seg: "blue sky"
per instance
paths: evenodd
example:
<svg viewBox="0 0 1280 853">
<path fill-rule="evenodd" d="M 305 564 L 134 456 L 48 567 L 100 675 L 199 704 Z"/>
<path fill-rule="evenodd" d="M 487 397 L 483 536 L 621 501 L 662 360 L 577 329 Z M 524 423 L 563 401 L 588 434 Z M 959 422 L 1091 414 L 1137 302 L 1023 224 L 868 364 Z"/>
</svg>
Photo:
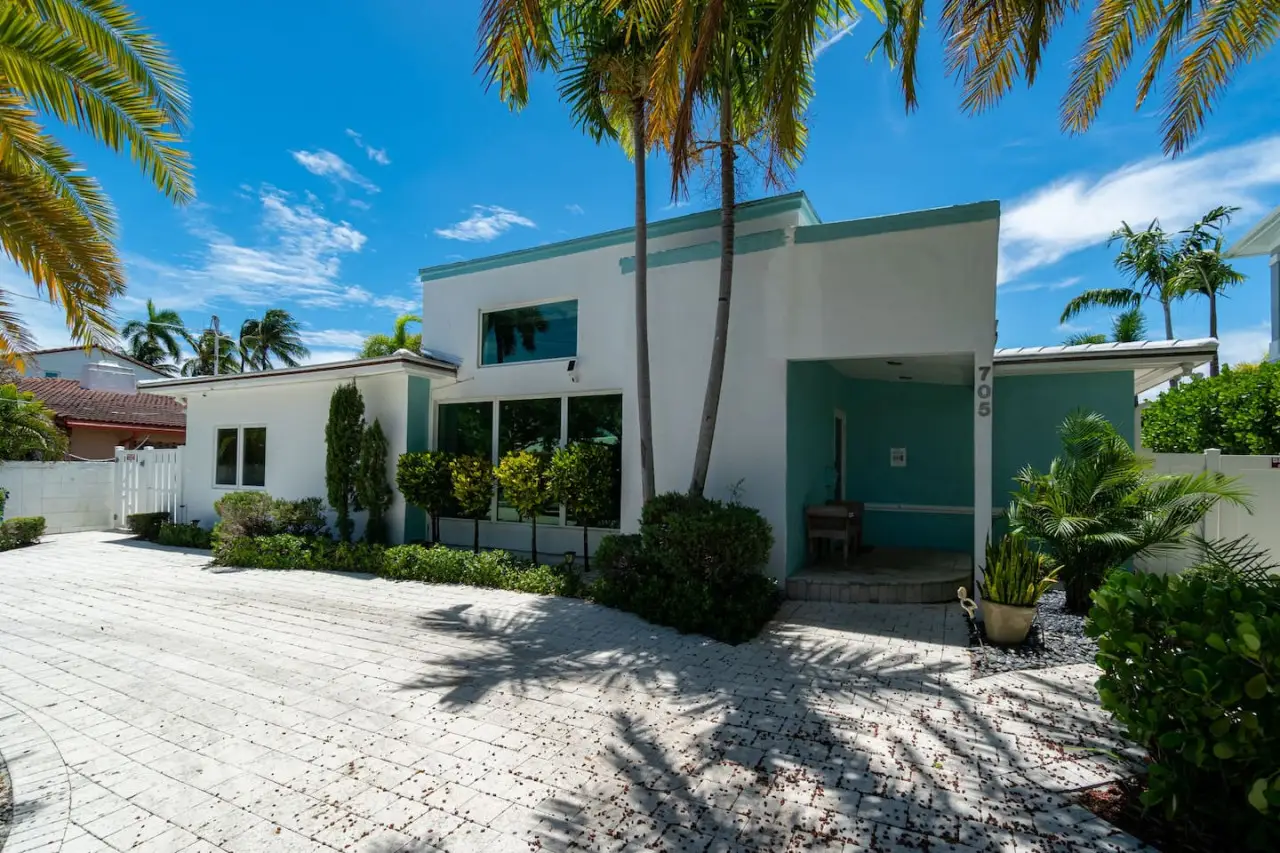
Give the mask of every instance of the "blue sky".
<svg viewBox="0 0 1280 853">
<path fill-rule="evenodd" d="M 216 4 L 133 0 L 132 5 L 171 48 L 186 73 L 193 102 L 192 150 L 200 201 L 184 211 L 171 208 L 130 164 L 69 135 L 69 141 L 110 192 L 119 210 L 130 293 L 117 307 L 122 319 L 136 315 L 147 297 L 179 310 L 192 327 L 218 313 L 226 329 L 269 307 L 286 307 L 302 319 L 315 361 L 350 356 L 366 333 L 389 330 L 394 315 L 421 305 L 415 271 L 423 266 L 517 249 L 630 224 L 632 167 L 615 147 L 594 144 L 573 127 L 550 79 L 537 80 L 528 109 L 514 115 L 473 75 L 476 2 L 435 3 L 418 0 L 222 0 Z M 1192 150 L 1173 162 L 1160 157 L 1158 115 L 1133 110 L 1133 74 L 1123 80 L 1092 132 L 1075 138 L 1059 133 L 1056 111 L 1081 28 L 1076 20 L 1061 33 L 1034 90 L 1017 89 L 994 111 L 977 118 L 962 114 L 955 86 L 942 77 L 937 32 L 928 33 L 919 111 L 906 116 L 893 74 L 882 61 L 865 59 L 876 25 L 866 21 L 824 51 L 818 62 L 808 156 L 789 189 L 804 189 L 827 222 L 995 198 L 1003 203 L 999 312 L 1001 346 L 1059 343 L 1068 331 L 1107 329 L 1105 313 L 1083 317 L 1065 331 L 1056 323 L 1063 302 L 1086 287 L 1119 284 L 1104 239 L 1123 220 L 1142 224 L 1155 217 L 1176 230 L 1216 203 L 1243 207 L 1230 233 L 1236 237 L 1280 200 L 1280 103 L 1273 96 L 1280 51 L 1274 51 L 1239 75 Z M 1226 359 L 1256 359 L 1266 349 L 1268 301 L 1265 258 L 1239 262 L 1249 279 L 1222 307 L 1221 329 Z M 68 339 L 58 311 L 24 300 L 23 313 L 45 347 Z M 1208 321 L 1202 301 L 1177 307 L 1174 330 L 1183 338 L 1205 335 Z M 664 164 L 653 162 L 649 201 L 655 217 L 673 215 Z M 678 212 L 714 207 L 714 191 L 699 177 Z M 12 269 L 1 272 L 7 290 L 32 292 Z M 1160 318 L 1150 310 L 1149 323 L 1157 336 Z"/>
</svg>

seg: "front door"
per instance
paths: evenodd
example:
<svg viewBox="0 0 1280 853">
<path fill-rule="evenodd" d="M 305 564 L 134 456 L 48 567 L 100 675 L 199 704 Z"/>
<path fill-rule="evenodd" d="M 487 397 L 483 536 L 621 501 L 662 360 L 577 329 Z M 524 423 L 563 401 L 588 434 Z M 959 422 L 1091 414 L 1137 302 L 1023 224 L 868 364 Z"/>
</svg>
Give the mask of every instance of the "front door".
<svg viewBox="0 0 1280 853">
<path fill-rule="evenodd" d="M 835 478 L 833 499 L 838 500 L 845 500 L 845 414 L 837 409 L 835 413 L 834 432 L 834 462 Z"/>
</svg>

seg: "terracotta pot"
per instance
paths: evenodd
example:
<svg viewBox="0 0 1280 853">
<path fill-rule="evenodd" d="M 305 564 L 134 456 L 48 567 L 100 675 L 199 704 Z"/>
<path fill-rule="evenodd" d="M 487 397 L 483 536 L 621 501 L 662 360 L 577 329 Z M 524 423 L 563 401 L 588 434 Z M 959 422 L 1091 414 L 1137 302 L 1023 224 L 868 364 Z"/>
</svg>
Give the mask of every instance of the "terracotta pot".
<svg viewBox="0 0 1280 853">
<path fill-rule="evenodd" d="M 987 641 L 1002 645 L 1014 645 L 1024 641 L 1036 616 L 1036 606 L 1019 606 L 1000 604 L 984 600 L 981 604 Z"/>
</svg>

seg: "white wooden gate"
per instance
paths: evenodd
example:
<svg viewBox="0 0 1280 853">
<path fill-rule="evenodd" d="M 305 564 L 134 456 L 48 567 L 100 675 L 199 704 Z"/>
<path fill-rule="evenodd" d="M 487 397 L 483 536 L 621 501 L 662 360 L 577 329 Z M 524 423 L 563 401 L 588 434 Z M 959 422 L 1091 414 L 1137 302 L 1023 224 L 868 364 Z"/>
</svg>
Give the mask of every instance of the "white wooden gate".
<svg viewBox="0 0 1280 853">
<path fill-rule="evenodd" d="M 182 501 L 182 456 L 184 447 L 169 449 L 142 449 L 134 450 L 116 449 L 116 507 L 115 524 L 123 528 L 129 515 L 151 512 L 169 512 L 173 521 L 185 521 L 180 516 Z"/>
</svg>

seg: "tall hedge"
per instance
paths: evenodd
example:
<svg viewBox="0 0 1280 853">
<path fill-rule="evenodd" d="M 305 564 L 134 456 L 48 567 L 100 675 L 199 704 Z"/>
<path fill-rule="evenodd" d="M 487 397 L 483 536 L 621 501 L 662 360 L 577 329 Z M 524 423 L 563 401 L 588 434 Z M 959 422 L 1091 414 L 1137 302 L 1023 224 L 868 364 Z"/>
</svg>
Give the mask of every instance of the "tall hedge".
<svg viewBox="0 0 1280 853">
<path fill-rule="evenodd" d="M 350 514 L 361 509 L 356 492 L 356 481 L 364 429 L 364 406 L 362 396 L 353 382 L 337 387 L 331 397 L 328 421 L 325 428 L 326 448 L 325 478 L 328 502 L 337 514 L 337 528 L 339 536 L 343 541 L 351 541 L 354 525 Z"/>
<path fill-rule="evenodd" d="M 1142 419 L 1143 445 L 1157 453 L 1197 453 L 1214 447 L 1227 454 L 1250 455 L 1268 455 L 1280 453 L 1280 362 L 1264 362 L 1260 364 L 1224 367 L 1219 377 L 1205 379 L 1197 376 L 1162 394 L 1144 409 Z"/>
<path fill-rule="evenodd" d="M 368 512 L 365 534 L 365 541 L 375 544 L 384 544 L 387 540 L 385 515 L 393 500 L 393 492 L 387 479 L 386 464 L 388 442 L 377 418 L 365 429 L 362 438 L 355 485 L 355 491 L 359 502 Z"/>
</svg>

